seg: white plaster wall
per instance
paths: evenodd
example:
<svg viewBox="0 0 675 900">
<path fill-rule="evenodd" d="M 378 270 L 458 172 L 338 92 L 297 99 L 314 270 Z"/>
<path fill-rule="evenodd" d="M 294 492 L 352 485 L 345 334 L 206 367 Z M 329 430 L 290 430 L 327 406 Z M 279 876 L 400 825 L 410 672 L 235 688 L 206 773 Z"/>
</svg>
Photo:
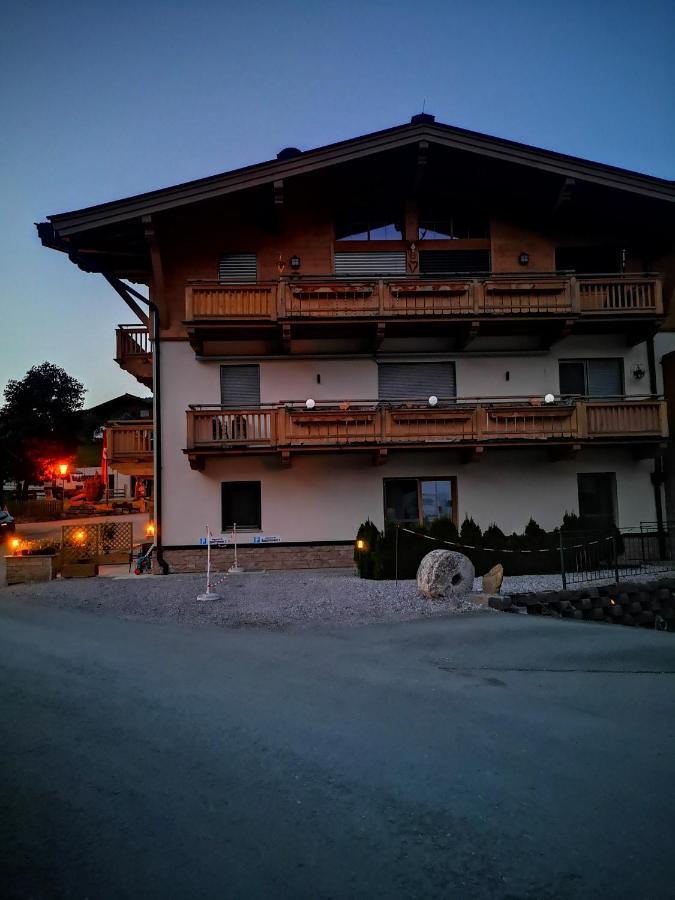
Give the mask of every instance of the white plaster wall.
<svg viewBox="0 0 675 900">
<path fill-rule="evenodd" d="M 655 337 L 654 341 L 655 345 L 655 355 L 657 379 L 657 391 L 662 394 L 664 390 L 663 382 L 662 359 L 667 354 L 675 351 L 675 332 L 659 332 Z"/>
<path fill-rule="evenodd" d="M 575 460 L 551 462 L 543 449 L 486 450 L 482 462 L 462 466 L 458 451 L 392 453 L 385 466 L 373 467 L 368 453 L 293 455 L 291 468 L 282 469 L 276 456 L 210 459 L 202 472 L 191 470 L 183 450 L 186 443 L 186 408 L 193 403 L 219 403 L 219 363 L 198 363 L 187 342 L 162 343 L 163 499 L 163 540 L 166 545 L 196 544 L 207 522 L 216 533 L 221 529 L 220 482 L 228 480 L 262 480 L 263 531 L 287 541 L 351 540 L 359 524 L 368 517 L 383 525 L 383 478 L 402 476 L 457 476 L 459 516 L 473 515 L 483 527 L 494 521 L 505 531 L 521 530 L 532 515 L 544 528 L 557 526 L 565 511 L 577 511 L 577 472 L 616 472 L 619 525 L 626 526 L 655 518 L 650 461 L 634 462 L 629 448 L 591 448 L 582 450 Z M 617 340 L 585 338 L 563 340 L 550 357 L 469 358 L 457 360 L 458 390 L 464 395 L 497 394 L 498 381 L 505 394 L 557 391 L 557 359 L 561 356 L 608 355 L 621 349 L 631 361 L 638 358 L 645 366 L 644 345 L 628 352 Z M 261 369 L 261 392 L 264 403 L 280 399 L 331 399 L 376 397 L 377 365 L 371 360 L 263 361 Z M 627 362 L 627 391 L 640 394 L 641 384 L 632 385 Z M 503 381 L 503 370 L 511 370 L 510 382 Z M 316 371 L 322 372 L 322 385 L 316 385 Z"/>
<path fill-rule="evenodd" d="M 549 353 L 517 356 L 493 353 L 482 356 L 445 355 L 441 358 L 455 361 L 458 397 L 540 396 L 548 392 L 559 393 L 559 360 L 564 358 L 620 356 L 624 359 L 625 388 L 626 394 L 643 394 L 649 391 L 648 375 L 639 381 L 632 376 L 631 370 L 638 363 L 647 370 L 646 344 L 641 344 L 629 349 L 622 337 L 610 335 L 594 336 L 585 335 L 569 337 L 555 344 Z M 316 400 L 376 400 L 378 391 L 377 362 L 373 359 L 348 359 L 331 360 L 316 359 L 261 360 L 260 366 L 261 402 L 302 401 L 310 397 Z M 166 342 L 162 347 L 163 395 L 180 396 L 185 404 L 216 404 L 220 402 L 220 361 L 198 362 L 188 344 L 184 342 Z"/>
</svg>

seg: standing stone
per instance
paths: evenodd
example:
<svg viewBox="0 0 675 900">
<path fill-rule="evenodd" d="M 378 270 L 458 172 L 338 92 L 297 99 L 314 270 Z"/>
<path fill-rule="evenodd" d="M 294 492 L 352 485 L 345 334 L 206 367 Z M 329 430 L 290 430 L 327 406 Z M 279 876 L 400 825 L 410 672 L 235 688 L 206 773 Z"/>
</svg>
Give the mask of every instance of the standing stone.
<svg viewBox="0 0 675 900">
<path fill-rule="evenodd" d="M 440 598 L 461 598 L 472 590 L 475 573 L 474 567 L 469 558 L 458 552 L 440 549 L 432 551 L 422 559 L 417 574 L 418 589 L 423 596 L 433 599 Z"/>
<path fill-rule="evenodd" d="M 501 564 L 497 564 L 482 577 L 482 589 L 484 593 L 493 594 L 499 594 L 503 580 L 503 567 Z"/>
</svg>

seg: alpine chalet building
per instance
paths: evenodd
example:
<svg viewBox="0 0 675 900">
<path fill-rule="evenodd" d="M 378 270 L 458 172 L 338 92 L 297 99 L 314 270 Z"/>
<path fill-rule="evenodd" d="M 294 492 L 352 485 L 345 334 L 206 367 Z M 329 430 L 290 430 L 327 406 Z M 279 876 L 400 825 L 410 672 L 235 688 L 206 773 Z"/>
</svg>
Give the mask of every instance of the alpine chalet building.
<svg viewBox="0 0 675 900">
<path fill-rule="evenodd" d="M 110 464 L 145 465 L 154 456 L 158 560 L 165 572 L 203 569 L 205 527 L 226 536 L 236 524 L 246 569 L 349 565 L 357 527 L 365 520 L 424 523 L 441 514 L 519 532 L 531 517 L 548 530 L 560 524 L 565 511 L 622 527 L 663 521 L 663 461 L 669 431 L 655 335 L 669 325 L 675 277 L 672 182 L 436 123 L 424 113 L 405 125 L 304 152 L 289 146 L 270 161 L 166 189 L 54 216 L 37 226 L 44 245 L 66 253 L 82 270 L 102 274 L 137 317 L 118 331 L 118 362 L 154 389 L 154 425 L 126 423 L 108 441 Z M 220 561 L 229 564 L 232 551 L 222 550 Z"/>
</svg>

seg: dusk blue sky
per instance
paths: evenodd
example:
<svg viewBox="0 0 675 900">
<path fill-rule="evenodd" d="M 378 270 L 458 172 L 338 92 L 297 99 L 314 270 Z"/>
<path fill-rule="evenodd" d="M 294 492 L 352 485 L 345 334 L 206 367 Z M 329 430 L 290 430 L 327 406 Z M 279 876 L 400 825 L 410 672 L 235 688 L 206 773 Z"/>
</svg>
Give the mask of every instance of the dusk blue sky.
<svg viewBox="0 0 675 900">
<path fill-rule="evenodd" d="M 290 144 L 306 149 L 408 121 L 423 106 L 443 122 L 668 178 L 675 178 L 675 4 L 667 0 L 535 2 L 396 2 L 176 2 L 26 2 L 6 6 L 0 31 L 1 192 L 0 215 L 0 387 L 44 359 L 59 364 L 86 384 L 88 406 L 123 392 L 146 393 L 114 363 L 114 327 L 132 315 L 102 277 L 81 272 L 61 254 L 42 248 L 32 223 L 52 214 L 169 185 L 274 157 L 279 149 Z"/>
</svg>

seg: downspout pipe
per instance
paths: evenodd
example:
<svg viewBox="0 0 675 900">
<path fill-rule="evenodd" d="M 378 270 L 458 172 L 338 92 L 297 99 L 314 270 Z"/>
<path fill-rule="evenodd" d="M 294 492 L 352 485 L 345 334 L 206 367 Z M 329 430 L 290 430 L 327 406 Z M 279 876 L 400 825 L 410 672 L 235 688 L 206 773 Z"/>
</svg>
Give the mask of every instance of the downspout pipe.
<svg viewBox="0 0 675 900">
<path fill-rule="evenodd" d="M 654 471 L 650 474 L 654 493 L 654 499 L 657 529 L 657 535 L 660 559 L 665 559 L 667 554 L 666 543 L 666 534 L 664 526 L 663 510 L 662 489 L 666 477 L 661 454 L 659 452 L 654 459 Z M 657 396 L 657 386 L 654 336 L 652 333 L 646 340 L 649 379 L 651 396 Z"/>
<path fill-rule="evenodd" d="M 169 575 L 169 567 L 163 555 L 162 532 L 162 430 L 161 407 L 161 344 L 159 310 L 157 306 L 152 301 L 148 301 L 152 322 L 153 354 L 153 404 L 154 438 L 154 505 L 156 557 L 162 575 Z"/>
</svg>

